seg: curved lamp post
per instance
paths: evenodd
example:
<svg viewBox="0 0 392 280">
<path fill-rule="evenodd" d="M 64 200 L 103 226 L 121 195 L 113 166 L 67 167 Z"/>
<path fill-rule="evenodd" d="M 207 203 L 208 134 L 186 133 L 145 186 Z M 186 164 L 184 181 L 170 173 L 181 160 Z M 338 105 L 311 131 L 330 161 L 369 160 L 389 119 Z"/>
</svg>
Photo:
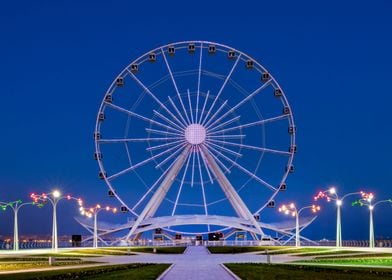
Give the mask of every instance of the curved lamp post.
<svg viewBox="0 0 392 280">
<path fill-rule="evenodd" d="M 349 196 L 355 195 L 359 195 L 363 192 L 356 192 L 348 193 L 339 198 L 339 196 L 337 192 L 335 187 L 331 187 L 328 190 L 324 191 L 320 191 L 314 198 L 315 202 L 316 201 L 321 198 L 321 199 L 325 199 L 328 201 L 326 202 L 334 201 L 336 202 L 337 210 L 336 234 L 336 247 L 341 247 L 342 245 L 341 221 L 341 209 L 344 199 Z"/>
<path fill-rule="evenodd" d="M 90 218 L 93 216 L 94 218 L 94 227 L 93 242 L 93 246 L 94 248 L 98 248 L 98 238 L 97 219 L 98 213 L 103 210 L 107 211 L 111 211 L 114 213 L 118 212 L 117 211 L 117 208 L 113 207 L 105 206 L 107 207 L 102 208 L 100 204 L 97 204 L 95 207 L 85 208 L 81 206 L 79 209 L 82 215 L 84 215 Z"/>
<path fill-rule="evenodd" d="M 6 203 L 4 202 L 0 202 L 1 206 L 4 210 L 8 207 L 9 207 L 13 210 L 14 214 L 14 231 L 13 246 L 13 250 L 18 252 L 19 248 L 19 243 L 18 224 L 18 213 L 20 208 L 27 205 L 36 205 L 37 207 L 41 207 L 45 206 L 41 203 L 31 202 L 27 202 L 23 203 L 21 199 L 16 201 Z"/>
<path fill-rule="evenodd" d="M 392 203 L 392 199 L 382 200 L 373 203 L 374 196 L 373 193 L 369 193 L 361 192 L 361 194 L 362 198 L 353 202 L 352 205 L 353 206 L 357 205 L 362 206 L 368 206 L 369 212 L 369 247 L 374 249 L 375 245 L 374 231 L 373 218 L 373 213 L 374 207 L 381 203 L 385 203 L 387 202 Z"/>
<path fill-rule="evenodd" d="M 33 193 L 32 192 L 31 197 L 36 204 L 40 201 L 44 204 L 48 201 L 52 204 L 53 208 L 53 214 L 52 235 L 52 250 L 56 251 L 57 253 L 58 247 L 57 225 L 57 205 L 60 200 L 65 199 L 69 200 L 73 199 L 77 201 L 80 207 L 81 206 L 83 205 L 83 201 L 79 198 L 76 198 L 69 195 L 63 196 L 59 190 L 55 190 L 50 193 L 46 194 L 47 193 L 42 193 L 41 195 Z"/>
<path fill-rule="evenodd" d="M 296 218 L 296 226 L 295 243 L 296 247 L 300 247 L 299 225 L 299 216 L 300 214 L 303 210 L 311 208 L 311 211 L 314 213 L 320 211 L 320 206 L 316 205 L 311 205 L 303 207 L 298 210 L 294 203 L 290 203 L 290 204 L 279 207 L 278 211 L 283 213 L 287 215 L 290 215 Z"/>
</svg>

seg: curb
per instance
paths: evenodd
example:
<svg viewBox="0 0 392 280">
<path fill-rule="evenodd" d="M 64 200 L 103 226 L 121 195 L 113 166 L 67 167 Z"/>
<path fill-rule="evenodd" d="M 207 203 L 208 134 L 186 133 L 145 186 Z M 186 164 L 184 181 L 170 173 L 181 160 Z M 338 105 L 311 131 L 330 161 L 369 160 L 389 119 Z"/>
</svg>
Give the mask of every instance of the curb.
<svg viewBox="0 0 392 280">
<path fill-rule="evenodd" d="M 173 264 L 167 268 L 156 280 L 163 280 L 166 275 L 172 270 L 175 265 L 176 264 Z"/>
<path fill-rule="evenodd" d="M 223 264 L 220 264 L 220 265 L 233 279 L 237 280 L 241 280 L 241 278 L 240 278 L 229 269 Z"/>
</svg>

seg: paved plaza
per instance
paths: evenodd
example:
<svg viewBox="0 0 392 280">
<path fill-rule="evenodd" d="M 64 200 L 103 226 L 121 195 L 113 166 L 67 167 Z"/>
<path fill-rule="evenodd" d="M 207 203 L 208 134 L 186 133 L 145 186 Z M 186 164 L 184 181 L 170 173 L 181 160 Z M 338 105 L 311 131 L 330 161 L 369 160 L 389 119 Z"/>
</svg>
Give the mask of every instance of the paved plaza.
<svg viewBox="0 0 392 280">
<path fill-rule="evenodd" d="M 0 274 L 17 273 L 32 271 L 58 270 L 73 268 L 89 267 L 112 264 L 110 265 L 136 263 L 168 263 L 173 265 L 159 278 L 162 279 L 215 279 L 237 279 L 236 276 L 231 274 L 222 264 L 227 263 L 266 263 L 268 258 L 264 255 L 260 255 L 256 252 L 240 254 L 211 254 L 205 246 L 188 246 L 183 254 L 164 254 L 136 253 L 133 255 L 127 255 L 121 256 L 109 255 L 101 257 L 85 258 L 85 260 L 99 262 L 102 264 L 82 265 L 67 267 L 57 267 L 30 269 L 14 271 L 8 271 L 0 272 Z M 271 256 L 271 261 L 275 263 L 281 263 L 300 259 L 299 257 L 295 257 L 284 255 Z M 37 249 L 35 250 L 24 250 L 18 253 L 19 256 L 25 254 L 27 255 L 47 253 L 51 250 L 45 249 Z M 16 252 L 6 251 L 2 255 L 14 255 Z M 67 249 L 60 249 L 61 252 L 67 251 Z"/>
<path fill-rule="evenodd" d="M 264 255 L 259 255 L 256 253 L 234 254 L 210 254 L 207 248 L 203 246 L 189 246 L 183 254 L 147 254 L 147 253 L 128 256 L 108 256 L 96 258 L 95 261 L 102 261 L 114 264 L 137 263 L 169 263 L 173 264 L 167 272 L 160 279 L 230 279 L 236 279 L 220 264 L 227 263 L 266 263 L 268 258 Z M 279 263 L 296 260 L 300 258 L 282 255 L 276 255 L 271 258 L 272 262 Z"/>
<path fill-rule="evenodd" d="M 81 265 L 65 267 L 54 267 L 40 268 L 12 271 L 2 271 L 0 274 L 17 273 L 32 271 L 59 270 L 75 268 L 90 267 L 105 265 L 127 264 L 134 263 L 165 263 L 172 264 L 167 271 L 162 274 L 159 279 L 177 279 L 218 279 L 222 280 L 227 279 L 239 279 L 225 268 L 222 264 L 229 263 L 267 263 L 267 256 L 258 252 L 234 254 L 211 254 L 205 246 L 188 246 L 183 254 L 163 254 L 143 253 L 135 252 L 131 255 L 110 255 L 95 257 L 81 258 L 88 261 L 95 261 L 100 263 L 98 264 Z M 283 263 L 301 260 L 310 259 L 313 257 L 296 256 L 283 254 L 269 255 L 271 263 Z M 36 249 L 32 250 L 23 250 L 16 254 L 12 251 L 3 251 L 0 255 L 7 256 L 19 255 L 17 256 L 40 254 L 52 252 L 50 249 Z M 359 249 L 363 252 L 368 252 L 390 253 L 392 248 L 377 248 L 373 249 L 367 248 L 356 248 L 344 247 L 344 250 L 353 250 L 354 252 Z M 73 249 L 72 247 L 67 249 L 58 250 L 63 253 Z M 335 247 L 322 247 L 332 249 Z"/>
</svg>

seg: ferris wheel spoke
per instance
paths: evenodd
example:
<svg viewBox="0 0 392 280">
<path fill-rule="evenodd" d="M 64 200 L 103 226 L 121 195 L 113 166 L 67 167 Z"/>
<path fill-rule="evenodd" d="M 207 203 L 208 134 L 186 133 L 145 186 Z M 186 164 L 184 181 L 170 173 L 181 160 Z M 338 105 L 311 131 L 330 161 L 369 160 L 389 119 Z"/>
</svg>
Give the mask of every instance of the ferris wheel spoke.
<svg viewBox="0 0 392 280">
<path fill-rule="evenodd" d="M 147 191 L 137 203 L 133 206 L 132 210 L 135 211 L 140 204 L 144 201 L 149 194 L 157 185 L 163 178 L 168 172 L 172 167 L 174 165 L 175 161 L 173 161 L 170 165 L 161 175 Z"/>
<path fill-rule="evenodd" d="M 183 144 L 179 144 L 175 146 L 164 151 L 138 163 L 127 168 L 123 170 L 108 177 L 107 178 L 109 181 L 114 179 L 118 177 L 136 169 L 162 156 L 171 152 Z"/>
<path fill-rule="evenodd" d="M 191 187 L 193 187 L 194 183 L 194 179 L 195 163 L 195 147 L 192 147 L 191 150 L 193 159 L 192 157 L 192 166 L 191 181 Z"/>
<path fill-rule="evenodd" d="M 266 88 L 272 83 L 272 79 L 270 79 L 261 86 L 250 94 L 249 95 L 234 106 L 224 114 L 216 120 L 209 126 L 211 126 L 215 125 L 217 123 L 231 113 L 232 113 L 241 106 L 252 98 L 257 94 Z"/>
<path fill-rule="evenodd" d="M 110 144 L 117 143 L 136 142 L 141 142 L 158 141 L 162 141 L 179 140 L 184 138 L 182 137 L 167 137 L 163 138 L 127 138 L 109 139 L 102 139 L 98 140 L 98 143 L 101 144 Z"/>
<path fill-rule="evenodd" d="M 173 126 L 174 126 L 179 129 L 180 129 L 180 131 L 184 129 L 184 128 L 181 127 L 173 122 L 162 114 L 156 110 L 153 110 L 154 114 L 155 114 L 160 118 Z"/>
<path fill-rule="evenodd" d="M 249 176 L 253 179 L 272 190 L 272 191 L 276 191 L 277 189 L 259 177 L 252 172 L 247 169 L 233 160 L 223 154 L 214 148 L 210 146 L 210 148 L 214 151 L 219 155 L 243 172 Z"/>
<path fill-rule="evenodd" d="M 189 106 L 190 110 L 190 114 L 192 123 L 194 123 L 193 114 L 192 106 L 191 102 L 191 98 L 189 89 L 188 88 L 187 93 Z"/>
<path fill-rule="evenodd" d="M 242 139 L 246 137 L 247 136 L 243 134 L 237 135 L 209 135 L 208 133 L 207 138 L 208 139 Z"/>
<path fill-rule="evenodd" d="M 176 133 L 165 131 L 153 129 L 147 128 L 145 130 L 148 132 L 156 134 L 165 135 L 178 136 L 176 137 L 183 136 L 183 132 L 182 134 L 178 133 Z"/>
<path fill-rule="evenodd" d="M 212 132 L 220 128 L 222 128 L 234 122 L 239 120 L 241 116 L 237 116 L 229 120 L 214 127 L 210 129 L 209 128 L 209 132 Z"/>
<path fill-rule="evenodd" d="M 169 101 L 172 106 L 175 110 L 179 117 L 181 118 L 183 127 L 185 127 L 187 124 L 187 122 L 182 115 L 178 108 L 175 104 L 174 102 L 170 96 L 168 96 Z"/>
<path fill-rule="evenodd" d="M 205 145 L 209 150 L 210 152 L 215 153 L 216 153 L 217 156 L 221 156 L 225 159 L 230 159 L 229 157 L 225 155 L 216 148 L 209 143 L 205 143 Z"/>
<path fill-rule="evenodd" d="M 210 147 L 205 144 L 203 144 L 203 146 L 211 155 L 215 160 L 226 172 L 230 174 L 231 172 L 229 168 L 227 167 L 226 166 L 215 154 L 211 152 Z"/>
<path fill-rule="evenodd" d="M 208 211 L 207 206 L 205 192 L 204 186 L 204 182 L 202 173 L 200 157 L 199 153 L 199 149 L 198 148 L 197 155 L 197 160 L 199 168 L 199 173 L 201 186 L 202 192 L 203 202 L 205 213 L 205 215 L 208 215 Z"/>
<path fill-rule="evenodd" d="M 157 125 L 168 129 L 173 131 L 180 132 L 182 132 L 181 131 L 166 125 L 159 122 L 153 119 L 148 118 L 136 113 L 121 107 L 110 103 L 106 103 L 106 107 L 107 106 L 118 111 L 128 114 L 128 115 L 136 117 L 147 122 L 152 123 Z"/>
<path fill-rule="evenodd" d="M 180 143 L 184 141 L 183 139 L 181 140 L 175 141 L 159 145 L 148 147 L 150 148 L 146 148 L 147 151 L 151 151 L 164 148 Z"/>
<path fill-rule="evenodd" d="M 172 216 L 174 215 L 177 207 L 181 192 L 182 192 L 182 188 L 184 184 L 185 180 L 185 176 L 186 176 L 190 161 L 191 155 L 191 153 L 189 153 L 188 157 L 184 171 L 181 181 L 178 193 L 177 194 L 175 202 L 173 208 L 172 212 Z"/>
<path fill-rule="evenodd" d="M 219 91 L 215 97 L 212 104 L 211 105 L 202 123 L 204 125 L 214 106 L 224 89 L 227 83 L 231 77 L 237 65 L 240 60 L 241 56 L 241 54 L 239 54 L 236 61 L 235 62 L 225 80 Z"/>
<path fill-rule="evenodd" d="M 210 122 L 215 118 L 226 105 L 228 101 L 229 100 L 225 100 L 214 114 L 215 115 L 212 115 L 210 119 L 205 123 L 207 124 L 204 124 L 204 127 L 207 127 Z"/>
<path fill-rule="evenodd" d="M 204 153 L 202 149 L 199 149 L 203 163 L 211 183 L 212 185 L 213 183 L 213 179 L 210 172 L 209 167 L 206 160 Z"/>
<path fill-rule="evenodd" d="M 203 47 L 203 43 L 201 43 L 200 46 L 199 66 L 198 72 L 198 76 L 197 93 L 196 109 L 195 116 L 195 123 L 198 123 L 198 109 L 199 105 L 200 87 L 201 75 L 202 59 Z"/>
<path fill-rule="evenodd" d="M 142 83 L 128 68 L 127 70 L 130 75 L 144 90 L 146 92 L 167 112 L 177 123 L 181 124 L 181 123 L 175 115 L 159 100 L 144 83 Z"/>
<path fill-rule="evenodd" d="M 202 118 L 203 120 L 203 115 L 205 111 L 206 105 L 208 101 L 209 97 L 210 91 L 208 90 L 206 95 L 202 109 L 200 115 L 198 122 L 198 124 L 201 124 Z"/>
<path fill-rule="evenodd" d="M 228 153 L 237 157 L 242 157 L 242 154 L 238 153 L 234 151 L 224 147 L 216 144 L 215 144 L 212 139 L 211 141 L 207 141 L 207 144 L 211 145 L 216 148 L 222 151 L 224 151 Z M 220 141 L 220 142 L 224 142 L 225 143 L 224 141 Z"/>
<path fill-rule="evenodd" d="M 246 149 L 254 150 L 258 151 L 263 152 L 278 154 L 289 156 L 293 154 L 287 151 L 278 150 L 266 148 L 254 146 L 236 143 L 234 142 L 216 140 L 212 140 L 210 141 L 218 144 L 235 146 Z"/>
<path fill-rule="evenodd" d="M 165 62 L 166 66 L 171 78 L 173 84 L 176 92 L 178 96 L 178 98 L 181 104 L 182 108 L 184 112 L 184 114 L 188 122 L 187 124 L 190 124 L 190 121 L 188 116 L 183 102 L 180 94 L 175 80 L 170 66 L 167 59 L 166 55 L 163 49 L 161 47 L 161 52 Z"/>
<path fill-rule="evenodd" d="M 267 123 L 273 122 L 281 120 L 288 118 L 289 115 L 285 114 L 279 116 L 261 120 L 245 124 L 237 126 L 231 127 L 225 129 L 209 132 L 209 135 L 212 135 L 219 134 L 234 130 L 238 130 L 254 126 L 259 125 L 263 125 Z"/>
<path fill-rule="evenodd" d="M 167 162 L 175 156 L 180 152 L 182 151 L 185 146 L 186 146 L 185 141 L 183 141 L 181 146 L 178 148 L 171 154 L 158 164 L 154 167 L 157 169 L 164 165 Z"/>
</svg>

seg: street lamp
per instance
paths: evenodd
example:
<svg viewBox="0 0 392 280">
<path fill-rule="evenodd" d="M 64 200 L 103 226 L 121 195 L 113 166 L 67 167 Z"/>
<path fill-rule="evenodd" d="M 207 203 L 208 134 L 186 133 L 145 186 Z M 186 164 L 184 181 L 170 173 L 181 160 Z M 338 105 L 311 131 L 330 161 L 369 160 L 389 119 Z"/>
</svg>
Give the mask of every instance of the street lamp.
<svg viewBox="0 0 392 280">
<path fill-rule="evenodd" d="M 297 210 L 297 208 L 294 203 L 290 203 L 289 205 L 283 205 L 277 210 L 287 215 L 290 215 L 296 218 L 296 226 L 295 243 L 296 247 L 300 247 L 299 225 L 299 216 L 300 214 L 303 210 L 311 208 L 311 212 L 315 213 L 321 210 L 320 206 L 316 205 L 311 205 L 300 208 L 302 209 Z"/>
<path fill-rule="evenodd" d="M 44 204 L 48 201 L 52 204 L 53 208 L 53 212 L 52 233 L 52 250 L 56 251 L 57 253 L 58 247 L 57 223 L 57 205 L 60 200 L 65 199 L 69 200 L 73 199 L 77 201 L 80 207 L 81 206 L 83 205 L 83 201 L 79 198 L 72 197 L 71 195 L 62 196 L 61 192 L 59 190 L 55 190 L 50 193 L 46 194 L 47 193 L 38 194 L 32 193 L 30 197 L 32 198 L 35 203 L 37 203 L 40 201 Z"/>
<path fill-rule="evenodd" d="M 316 201 L 321 198 L 326 200 L 328 201 L 326 202 L 335 201 L 337 208 L 337 212 L 336 233 L 336 247 L 341 247 L 342 245 L 341 221 L 341 209 L 344 199 L 349 196 L 355 195 L 359 195 L 363 192 L 356 192 L 348 193 L 341 197 L 339 197 L 337 191 L 335 187 L 330 187 L 329 189 L 324 191 L 320 191 L 314 198 L 315 202 Z"/>
<path fill-rule="evenodd" d="M 6 210 L 7 207 L 9 207 L 13 210 L 14 214 L 14 231 L 13 246 L 13 250 L 18 252 L 19 248 L 19 243 L 18 224 L 18 213 L 20 208 L 26 205 L 36 205 L 37 207 L 41 207 L 45 206 L 41 203 L 31 202 L 27 202 L 23 203 L 21 199 L 16 201 L 8 202 L 9 203 L 4 202 L 0 202 L 0 204 L 3 210 Z"/>
<path fill-rule="evenodd" d="M 107 211 L 111 211 L 114 213 L 118 212 L 117 211 L 117 208 L 107 206 L 103 208 L 100 204 L 98 204 L 94 207 L 87 208 L 81 207 L 79 209 L 81 214 L 86 216 L 90 218 L 93 216 L 94 218 L 94 223 L 93 242 L 93 246 L 94 248 L 98 248 L 98 238 L 97 219 L 98 213 L 103 210 Z"/>
<path fill-rule="evenodd" d="M 369 212 L 369 247 L 374 249 L 375 245 L 374 232 L 373 217 L 373 213 L 374 207 L 381 203 L 383 203 L 387 202 L 392 203 L 392 199 L 385 200 L 381 200 L 374 203 L 373 202 L 374 197 L 373 193 L 369 193 L 361 192 L 361 196 L 362 196 L 360 199 L 353 202 L 352 205 L 353 206 L 357 205 L 362 206 L 368 206 Z"/>
</svg>

